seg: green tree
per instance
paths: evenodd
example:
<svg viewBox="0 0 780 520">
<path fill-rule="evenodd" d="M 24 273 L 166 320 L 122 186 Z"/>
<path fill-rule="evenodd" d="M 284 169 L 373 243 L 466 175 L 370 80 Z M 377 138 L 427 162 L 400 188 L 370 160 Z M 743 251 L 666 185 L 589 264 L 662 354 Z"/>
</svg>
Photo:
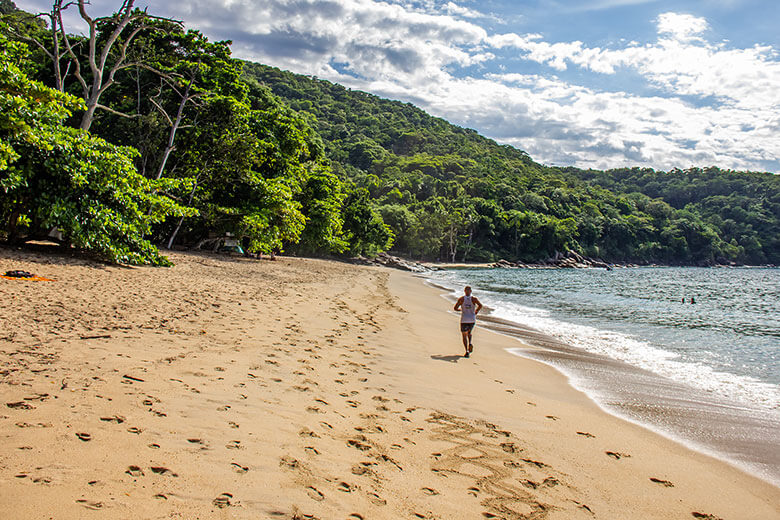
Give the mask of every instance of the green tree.
<svg viewBox="0 0 780 520">
<path fill-rule="evenodd" d="M 369 192 L 363 188 L 355 188 L 349 192 L 344 204 L 343 214 L 344 222 L 344 235 L 349 244 L 349 253 L 353 255 L 374 255 L 381 251 L 387 250 L 392 245 L 394 237 L 393 233 L 388 226 L 384 223 L 380 214 L 372 208 L 369 202 Z"/>
<path fill-rule="evenodd" d="M 175 188 L 175 181 L 152 182 L 137 173 L 132 162 L 135 151 L 130 148 L 115 146 L 82 130 L 66 127 L 63 123 L 75 111 L 83 109 L 83 101 L 30 80 L 16 64 L 26 53 L 26 47 L 0 36 L 0 213 L 7 239 L 14 241 L 46 236 L 53 228 L 61 232 L 65 243 L 88 250 L 112 262 L 163 265 L 169 263 L 144 236 L 153 224 L 172 216 L 192 213 L 160 194 L 160 190 Z"/>
</svg>

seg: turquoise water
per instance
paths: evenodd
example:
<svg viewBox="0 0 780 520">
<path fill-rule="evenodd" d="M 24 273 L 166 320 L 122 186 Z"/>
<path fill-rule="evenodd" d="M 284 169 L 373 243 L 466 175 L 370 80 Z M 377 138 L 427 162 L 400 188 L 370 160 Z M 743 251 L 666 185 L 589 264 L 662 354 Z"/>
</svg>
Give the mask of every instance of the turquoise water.
<svg viewBox="0 0 780 520">
<path fill-rule="evenodd" d="M 431 280 L 460 294 L 463 284 L 470 284 L 481 301 L 492 309 L 493 315 L 533 328 L 575 347 L 610 357 L 753 408 L 780 412 L 780 269 L 760 268 L 633 268 L 608 271 L 600 269 L 575 270 L 469 269 L 442 271 L 431 275 Z"/>
</svg>

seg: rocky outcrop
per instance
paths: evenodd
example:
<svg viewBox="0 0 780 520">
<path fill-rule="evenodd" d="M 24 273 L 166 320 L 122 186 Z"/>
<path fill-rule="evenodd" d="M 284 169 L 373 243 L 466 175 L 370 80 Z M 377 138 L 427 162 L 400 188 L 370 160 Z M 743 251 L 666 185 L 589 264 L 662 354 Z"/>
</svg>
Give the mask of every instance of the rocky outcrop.
<svg viewBox="0 0 780 520">
<path fill-rule="evenodd" d="M 386 253 L 379 253 L 375 258 L 370 259 L 360 256 L 352 258 L 350 262 L 363 265 L 374 265 L 388 267 L 411 272 L 418 272 L 418 273 L 432 271 L 428 267 L 416 262 L 403 259 L 399 257 L 393 256 Z"/>
<path fill-rule="evenodd" d="M 490 265 L 491 267 L 498 268 L 530 268 L 534 269 L 547 268 L 600 268 L 611 269 L 611 266 L 601 260 L 585 257 L 573 251 L 568 250 L 564 253 L 557 252 L 554 256 L 538 264 L 528 264 L 516 262 L 512 262 L 502 259 Z"/>
</svg>

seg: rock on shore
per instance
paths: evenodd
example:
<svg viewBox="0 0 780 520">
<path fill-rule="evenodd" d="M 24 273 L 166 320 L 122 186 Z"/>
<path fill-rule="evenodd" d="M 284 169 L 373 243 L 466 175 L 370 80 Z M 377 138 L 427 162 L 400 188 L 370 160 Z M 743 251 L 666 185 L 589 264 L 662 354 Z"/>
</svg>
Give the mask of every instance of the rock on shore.
<svg viewBox="0 0 780 520">
<path fill-rule="evenodd" d="M 429 272 L 431 269 L 417 262 L 406 260 L 383 252 L 378 254 L 375 258 L 370 259 L 360 256 L 356 257 L 350 260 L 354 263 L 365 265 L 374 265 L 394 268 L 411 272 Z"/>
<path fill-rule="evenodd" d="M 502 259 L 490 265 L 491 267 L 498 268 L 599 268 L 612 269 L 609 265 L 601 260 L 585 257 L 573 251 L 569 250 L 564 253 L 557 252 L 554 256 L 538 264 L 528 264 L 517 262 L 512 262 Z"/>
</svg>

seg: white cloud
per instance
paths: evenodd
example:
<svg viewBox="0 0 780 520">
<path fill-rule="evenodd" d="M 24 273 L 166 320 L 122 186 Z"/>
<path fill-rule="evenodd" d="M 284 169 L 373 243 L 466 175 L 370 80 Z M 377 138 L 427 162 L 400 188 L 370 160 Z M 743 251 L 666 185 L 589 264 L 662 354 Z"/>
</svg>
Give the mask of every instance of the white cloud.
<svg viewBox="0 0 780 520">
<path fill-rule="evenodd" d="M 670 12 L 666 12 L 659 15 L 657 19 L 658 32 L 661 34 L 668 34 L 675 38 L 683 40 L 692 38 L 699 35 L 708 29 L 709 25 L 705 19 L 687 14 L 682 14 Z"/>
</svg>

